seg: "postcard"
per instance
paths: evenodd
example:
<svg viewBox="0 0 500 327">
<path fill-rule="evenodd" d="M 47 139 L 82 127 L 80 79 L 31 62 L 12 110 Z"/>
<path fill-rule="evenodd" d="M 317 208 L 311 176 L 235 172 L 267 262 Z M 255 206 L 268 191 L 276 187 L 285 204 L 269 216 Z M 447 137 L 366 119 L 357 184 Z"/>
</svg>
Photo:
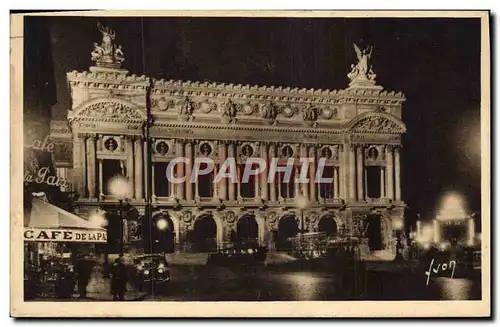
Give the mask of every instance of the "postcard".
<svg viewBox="0 0 500 327">
<path fill-rule="evenodd" d="M 491 313 L 490 268 L 490 32 L 488 11 L 166 11 L 90 11 L 11 14 L 11 316 L 18 317 L 489 317 Z"/>
</svg>

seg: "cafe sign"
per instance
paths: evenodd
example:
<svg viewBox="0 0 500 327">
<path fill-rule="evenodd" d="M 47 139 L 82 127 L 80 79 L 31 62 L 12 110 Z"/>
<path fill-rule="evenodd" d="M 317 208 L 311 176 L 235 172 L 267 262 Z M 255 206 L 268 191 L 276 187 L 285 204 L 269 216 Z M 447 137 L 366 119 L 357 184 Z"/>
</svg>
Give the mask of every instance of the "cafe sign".
<svg viewBox="0 0 500 327">
<path fill-rule="evenodd" d="M 25 228 L 24 233 L 24 241 L 43 242 L 68 242 L 91 243 L 107 243 L 107 238 L 106 231 L 79 230 L 61 229 L 47 229 L 29 228 Z"/>
</svg>

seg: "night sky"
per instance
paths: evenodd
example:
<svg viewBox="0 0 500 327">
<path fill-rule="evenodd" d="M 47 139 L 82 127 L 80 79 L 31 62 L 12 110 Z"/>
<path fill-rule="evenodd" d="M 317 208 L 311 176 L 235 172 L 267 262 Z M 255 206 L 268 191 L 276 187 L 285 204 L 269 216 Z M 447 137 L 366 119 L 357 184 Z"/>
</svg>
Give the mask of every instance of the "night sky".
<svg viewBox="0 0 500 327">
<path fill-rule="evenodd" d="M 158 78 L 190 80 L 327 89 L 342 89 L 348 86 L 347 74 L 351 65 L 356 61 L 352 43 L 374 46 L 373 64 L 378 84 L 388 90 L 403 91 L 408 99 L 403 106 L 403 120 L 409 130 L 403 138 L 402 167 L 402 193 L 412 215 L 420 212 L 423 218 L 433 218 L 440 195 L 447 190 L 455 190 L 464 195 L 470 212 L 480 210 L 480 19 L 350 19 L 200 18 L 98 18 L 104 24 L 116 30 L 116 43 L 123 46 L 126 58 L 123 66 L 132 73 Z M 25 87 L 40 90 L 35 95 L 43 98 L 54 119 L 65 119 L 70 100 L 65 72 L 75 70 L 88 70 L 93 43 L 102 41 L 96 18 L 61 17 L 57 18 L 30 18 L 26 26 Z"/>
</svg>

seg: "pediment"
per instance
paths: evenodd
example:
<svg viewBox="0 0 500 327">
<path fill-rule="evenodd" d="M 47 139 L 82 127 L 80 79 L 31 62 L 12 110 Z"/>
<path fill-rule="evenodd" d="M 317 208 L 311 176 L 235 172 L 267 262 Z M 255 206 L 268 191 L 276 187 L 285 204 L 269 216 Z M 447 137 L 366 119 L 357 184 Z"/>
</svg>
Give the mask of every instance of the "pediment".
<svg viewBox="0 0 500 327">
<path fill-rule="evenodd" d="M 83 103 L 79 106 L 71 113 L 67 116 L 70 121 L 91 121 L 128 123 L 141 122 L 147 119 L 147 117 L 145 109 L 139 107 L 133 103 L 122 99 L 106 98 L 97 98 Z"/>
<path fill-rule="evenodd" d="M 371 113 L 357 117 L 350 122 L 348 128 L 351 133 L 378 134 L 401 134 L 406 132 L 406 127 L 404 123 L 394 116 L 386 113 Z"/>
</svg>

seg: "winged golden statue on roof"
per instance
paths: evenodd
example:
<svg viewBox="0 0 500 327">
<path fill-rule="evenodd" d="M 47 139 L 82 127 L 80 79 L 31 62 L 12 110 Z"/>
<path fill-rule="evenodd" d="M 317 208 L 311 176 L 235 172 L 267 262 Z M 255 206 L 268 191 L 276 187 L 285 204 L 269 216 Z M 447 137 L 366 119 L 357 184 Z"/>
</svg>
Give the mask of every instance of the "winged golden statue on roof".
<svg viewBox="0 0 500 327">
<path fill-rule="evenodd" d="M 356 65 L 351 65 L 351 71 L 348 75 L 349 79 L 350 79 L 351 83 L 362 80 L 367 81 L 372 81 L 374 82 L 376 75 L 372 69 L 371 58 L 373 51 L 373 46 L 369 46 L 361 50 L 354 42 L 353 44 L 358 61 Z"/>
<path fill-rule="evenodd" d="M 91 57 L 92 61 L 95 61 L 97 66 L 107 67 L 112 68 L 119 68 L 124 60 L 125 60 L 124 53 L 121 46 L 114 44 L 115 34 L 113 30 L 108 27 L 104 26 L 99 22 L 97 27 L 102 34 L 102 39 L 101 44 L 94 43 L 94 49 L 91 53 Z"/>
</svg>

